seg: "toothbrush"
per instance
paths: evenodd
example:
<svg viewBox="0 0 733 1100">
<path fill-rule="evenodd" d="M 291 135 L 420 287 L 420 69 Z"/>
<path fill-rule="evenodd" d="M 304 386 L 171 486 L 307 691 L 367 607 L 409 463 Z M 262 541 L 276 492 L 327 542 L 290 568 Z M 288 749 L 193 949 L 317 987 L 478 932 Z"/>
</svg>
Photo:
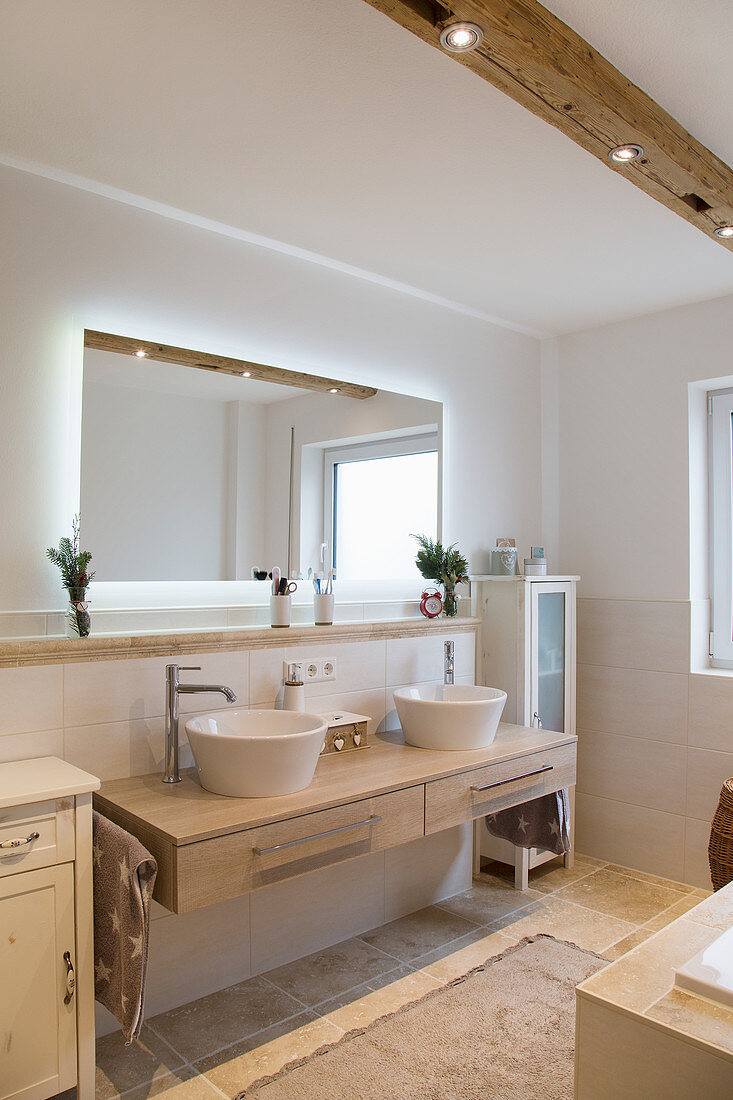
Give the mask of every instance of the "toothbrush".
<svg viewBox="0 0 733 1100">
<path fill-rule="evenodd" d="M 279 593 L 280 582 L 281 576 L 279 567 L 275 566 L 272 569 L 272 595 L 278 595 Z"/>
</svg>

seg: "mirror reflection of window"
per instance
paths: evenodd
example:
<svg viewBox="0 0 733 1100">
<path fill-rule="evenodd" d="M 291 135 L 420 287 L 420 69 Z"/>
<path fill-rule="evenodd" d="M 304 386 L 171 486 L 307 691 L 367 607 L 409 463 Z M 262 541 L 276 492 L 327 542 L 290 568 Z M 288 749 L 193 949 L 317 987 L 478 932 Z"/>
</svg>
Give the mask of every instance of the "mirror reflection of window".
<svg viewBox="0 0 733 1100">
<path fill-rule="evenodd" d="M 354 449 L 354 456 L 331 454 L 333 485 L 333 555 L 337 577 L 341 580 L 386 579 L 421 580 L 415 564 L 416 546 L 412 533 L 423 533 L 437 538 L 438 464 L 437 437 L 414 440 L 393 440 L 387 445 L 378 443 Z"/>
<path fill-rule="evenodd" d="M 411 590 L 420 580 L 414 566 L 416 548 L 410 532 L 438 535 L 441 508 L 439 485 L 442 408 L 439 402 L 387 391 L 374 391 L 363 397 L 308 387 L 311 376 L 293 375 L 290 384 L 214 369 L 199 369 L 208 355 L 160 345 L 168 359 L 137 355 L 137 341 L 88 331 L 85 335 L 82 412 L 80 493 L 83 539 L 93 550 L 98 582 L 250 581 L 252 569 L 280 565 L 290 577 L 331 566 L 336 505 L 339 578 L 359 580 L 409 580 Z M 335 462 L 341 474 L 337 501 L 333 494 Z"/>
</svg>

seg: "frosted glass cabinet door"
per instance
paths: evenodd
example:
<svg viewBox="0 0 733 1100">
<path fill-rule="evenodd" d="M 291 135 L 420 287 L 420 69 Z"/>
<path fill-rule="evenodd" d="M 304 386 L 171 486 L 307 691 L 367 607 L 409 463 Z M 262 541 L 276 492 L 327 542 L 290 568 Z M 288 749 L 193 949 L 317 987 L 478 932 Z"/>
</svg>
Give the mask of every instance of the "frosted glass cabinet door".
<svg viewBox="0 0 733 1100">
<path fill-rule="evenodd" d="M 539 720 L 544 729 L 560 732 L 572 732 L 572 690 L 574 679 L 572 664 L 574 624 L 573 620 L 571 592 L 566 584 L 549 582 L 532 584 L 531 607 L 531 709 L 532 725 L 537 725 Z"/>
<path fill-rule="evenodd" d="M 72 963 L 75 958 L 73 868 L 70 863 L 0 878 L 0 1099 L 11 1097 L 15 1100 L 44 1100 L 76 1084 L 76 1011 L 75 996 L 64 1002 L 67 991 L 67 967 L 63 953 L 69 952 Z"/>
</svg>

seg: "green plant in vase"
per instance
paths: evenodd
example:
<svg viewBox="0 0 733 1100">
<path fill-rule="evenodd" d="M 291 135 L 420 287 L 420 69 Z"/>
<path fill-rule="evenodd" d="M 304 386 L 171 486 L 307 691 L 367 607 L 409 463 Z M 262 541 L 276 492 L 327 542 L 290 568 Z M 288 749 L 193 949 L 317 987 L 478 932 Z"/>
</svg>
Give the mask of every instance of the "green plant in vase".
<svg viewBox="0 0 733 1100">
<path fill-rule="evenodd" d="M 67 634 L 71 637 L 87 637 L 90 632 L 91 623 L 86 598 L 86 589 L 93 578 L 95 573 L 87 571 L 93 554 L 79 549 L 80 533 L 80 515 L 76 515 L 72 523 L 72 538 L 62 537 L 57 548 L 47 548 L 46 555 L 61 571 L 63 586 L 67 589 L 69 603 L 66 619 Z"/>
<path fill-rule="evenodd" d="M 412 536 L 421 545 L 416 557 L 417 568 L 425 579 L 440 583 L 444 589 L 444 614 L 450 618 L 457 614 L 458 597 L 455 592 L 456 585 L 468 576 L 468 565 L 466 559 L 456 548 L 456 543 L 446 547 L 439 541 L 435 541 L 427 536 L 417 534 Z"/>
</svg>

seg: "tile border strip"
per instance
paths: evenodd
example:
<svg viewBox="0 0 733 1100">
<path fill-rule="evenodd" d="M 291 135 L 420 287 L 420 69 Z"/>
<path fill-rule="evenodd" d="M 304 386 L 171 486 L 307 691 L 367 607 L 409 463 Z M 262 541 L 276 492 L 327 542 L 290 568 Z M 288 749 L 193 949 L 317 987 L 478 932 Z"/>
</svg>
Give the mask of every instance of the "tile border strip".
<svg viewBox="0 0 733 1100">
<path fill-rule="evenodd" d="M 338 643 L 476 632 L 480 626 L 480 619 L 460 616 L 451 620 L 443 618 L 432 620 L 394 620 L 335 624 L 331 626 L 297 625 L 282 629 L 263 627 L 172 633 L 95 636 L 83 639 L 49 638 L 0 641 L 0 668 L 160 656 L 194 653 L 279 648 L 294 642 L 301 645 Z"/>
</svg>

